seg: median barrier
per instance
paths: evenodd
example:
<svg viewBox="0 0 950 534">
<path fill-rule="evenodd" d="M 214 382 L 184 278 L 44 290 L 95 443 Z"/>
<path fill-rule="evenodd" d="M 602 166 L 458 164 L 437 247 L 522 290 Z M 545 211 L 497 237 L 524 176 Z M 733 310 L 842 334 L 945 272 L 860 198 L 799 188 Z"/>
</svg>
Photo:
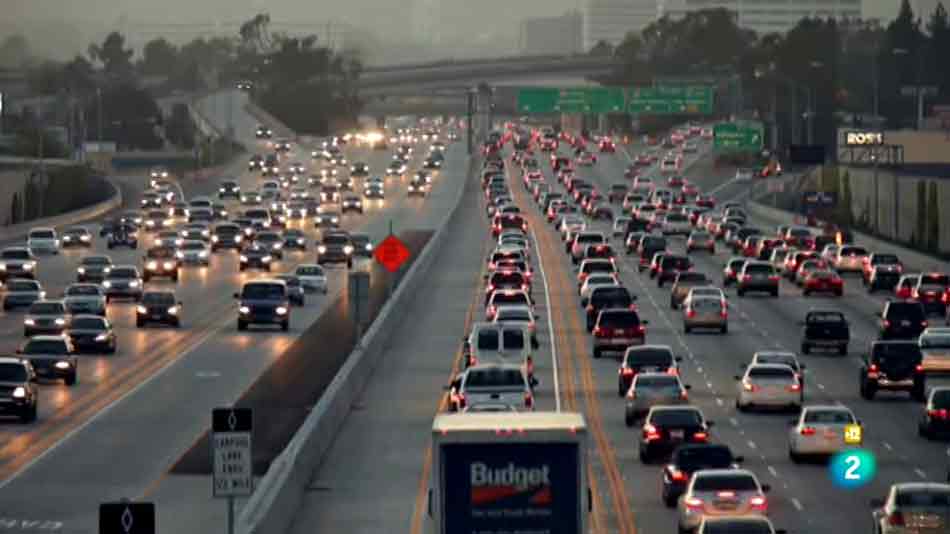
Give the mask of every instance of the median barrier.
<svg viewBox="0 0 950 534">
<path fill-rule="evenodd" d="M 470 187 L 478 187 L 472 179 L 476 169 L 476 158 L 469 157 L 465 184 L 461 187 L 453 206 L 385 304 L 357 347 L 351 353 L 304 422 L 286 447 L 273 461 L 239 515 L 237 529 L 238 534 L 278 534 L 286 531 L 292 522 L 314 473 L 331 446 L 356 400 L 368 383 L 396 327 L 405 318 L 398 312 L 418 296 L 420 287 L 430 280 L 427 275 L 434 259 L 447 240 L 447 227 L 453 225 L 463 198 Z"/>
<path fill-rule="evenodd" d="M 105 200 L 84 208 L 55 216 L 37 219 L 0 228 L 0 242 L 6 242 L 24 239 L 32 228 L 43 227 L 61 228 L 86 222 L 99 217 L 123 205 L 123 197 L 121 189 L 113 181 L 106 178 L 106 182 L 112 189 L 112 194 Z"/>
</svg>

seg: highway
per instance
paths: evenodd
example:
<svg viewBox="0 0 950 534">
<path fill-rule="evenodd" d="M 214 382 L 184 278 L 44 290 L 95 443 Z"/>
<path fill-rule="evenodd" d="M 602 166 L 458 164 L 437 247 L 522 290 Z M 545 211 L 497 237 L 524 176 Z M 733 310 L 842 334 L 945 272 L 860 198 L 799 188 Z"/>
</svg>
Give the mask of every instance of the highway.
<svg viewBox="0 0 950 534">
<path fill-rule="evenodd" d="M 867 295 L 859 280 L 848 277 L 844 297 L 802 297 L 800 289 L 783 280 L 780 299 L 754 296 L 740 298 L 730 289 L 730 334 L 683 333 L 680 312 L 669 309 L 669 291 L 638 272 L 632 256 L 619 259 L 622 283 L 637 295 L 641 316 L 649 321 L 647 343 L 668 344 L 683 358 L 683 382 L 693 385 L 689 400 L 715 422 L 713 437 L 746 458 L 743 464 L 773 489 L 769 496 L 769 514 L 778 529 L 815 534 L 866 531 L 871 528 L 868 499 L 882 496 L 892 482 L 947 479 L 947 445 L 917 437 L 916 421 L 922 407 L 902 394 L 883 393 L 870 402 L 858 396 L 860 354 L 876 334 L 876 314 L 887 295 Z M 432 287 L 406 310 L 406 323 L 385 364 L 377 372 L 314 479 L 295 520 L 294 532 L 335 531 L 370 533 L 388 530 L 422 532 L 429 472 L 428 435 L 433 414 L 446 408 L 443 387 L 458 367 L 460 341 L 471 321 L 483 318 L 481 270 L 490 244 L 483 197 L 472 185 L 463 200 L 465 212 L 450 229 L 453 245 L 443 250 L 434 264 Z M 623 401 L 616 394 L 617 358 L 593 359 L 576 292 L 575 273 L 553 228 L 543 221 L 532 199 L 524 193 L 518 170 L 510 173 L 511 189 L 522 211 L 527 213 L 536 250 L 535 271 L 541 275 L 535 286 L 542 348 L 536 358 L 540 365 L 539 409 L 583 410 L 592 436 L 593 531 L 650 534 L 676 531 L 676 512 L 663 506 L 659 496 L 660 466 L 641 464 L 638 458 L 639 429 L 623 425 Z M 841 403 L 851 408 L 865 426 L 865 448 L 876 454 L 878 471 L 874 481 L 857 491 L 836 488 L 825 464 L 795 464 L 788 458 L 787 423 L 794 414 L 739 413 L 734 406 L 739 368 L 757 350 L 778 349 L 799 352 L 800 320 L 814 306 L 842 310 L 850 320 L 852 339 L 848 356 L 813 354 L 800 357 L 807 366 L 805 404 Z M 744 195 L 747 185 L 733 181 L 735 169 L 715 169 L 708 144 L 686 162 L 686 177 L 724 202 Z M 577 174 L 594 182 L 601 191 L 622 180 L 624 168 L 642 147 L 631 147 L 627 154 L 603 155 L 593 168 L 579 167 Z M 715 256 L 693 254 L 695 268 L 719 283 L 723 266 L 730 255 L 723 246 Z M 557 183 L 546 161 L 541 161 L 548 183 Z M 753 224 L 772 230 L 775 221 L 751 220 Z M 674 238 L 671 250 L 684 251 L 684 239 Z M 591 223 L 594 228 L 610 231 L 608 223 Z M 907 265 L 910 271 L 930 266 Z"/>
<path fill-rule="evenodd" d="M 112 302 L 108 314 L 118 333 L 118 352 L 110 356 L 81 355 L 78 384 L 72 388 L 59 384 L 42 384 L 38 422 L 26 426 L 6 421 L 0 428 L 0 532 L 95 532 L 98 503 L 121 498 L 149 498 L 157 503 L 161 528 L 170 532 L 204 531 L 223 525 L 224 503 L 212 499 L 210 477 L 167 476 L 167 470 L 209 426 L 211 408 L 232 404 L 269 367 L 332 304 L 346 283 L 345 269 L 329 267 L 330 294 L 310 294 L 305 307 L 293 309 L 290 332 L 256 331 L 238 333 L 235 327 L 236 307 L 232 295 L 243 282 L 262 275 L 255 272 L 238 273 L 236 253 L 216 253 L 208 268 L 184 267 L 180 282 L 151 281 L 146 287 L 174 288 L 183 304 L 183 327 L 179 330 L 157 328 L 135 329 L 133 303 Z M 431 229 L 445 216 L 463 183 L 466 159 L 463 142 L 449 146 L 444 170 L 436 175 L 431 194 L 424 199 L 406 197 L 407 178 L 386 178 L 386 200 L 369 202 L 365 215 L 345 214 L 342 225 L 346 230 L 368 232 L 378 243 L 392 226 L 397 233 L 407 229 Z M 97 238 L 91 250 L 70 250 L 41 258 L 37 273 L 48 295 L 56 298 L 75 278 L 77 263 L 87 253 L 108 253 L 116 264 L 139 265 L 151 238 L 144 238 L 138 250 L 116 249 L 107 252 L 104 240 Z M 211 107 L 216 114 L 228 113 L 245 145 L 263 153 L 266 148 L 252 137 L 257 122 L 246 114 L 238 98 Z M 22 340 L 22 312 L 0 313 L 5 350 L 11 353 Z M 349 161 L 366 161 L 377 175 L 391 159 L 391 151 L 346 148 Z M 217 193 L 218 178 L 196 178 L 178 182 L 185 198 Z M 239 179 L 244 190 L 254 189 L 260 178 L 247 171 L 247 157 L 241 157 L 219 175 Z M 313 241 L 319 235 L 310 224 L 304 226 L 312 243 L 307 253 L 289 253 L 272 272 L 288 271 L 297 263 L 313 262 Z M 145 178 L 124 185 L 126 207 L 136 208 Z M 310 146 L 300 146 L 285 161 L 300 161 L 310 166 Z M 422 157 L 417 152 L 408 168 L 417 169 Z M 239 207 L 229 201 L 232 212 Z"/>
</svg>

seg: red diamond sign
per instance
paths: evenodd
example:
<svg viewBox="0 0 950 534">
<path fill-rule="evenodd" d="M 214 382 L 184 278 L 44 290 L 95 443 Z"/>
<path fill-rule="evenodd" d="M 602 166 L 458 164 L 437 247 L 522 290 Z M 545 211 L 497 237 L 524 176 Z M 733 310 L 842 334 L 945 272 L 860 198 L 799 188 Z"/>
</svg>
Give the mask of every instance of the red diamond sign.
<svg viewBox="0 0 950 534">
<path fill-rule="evenodd" d="M 403 242 L 393 235 L 389 235 L 386 239 L 381 242 L 375 249 L 374 254 L 375 259 L 385 268 L 392 273 L 396 272 L 410 257 L 410 252 Z"/>
</svg>

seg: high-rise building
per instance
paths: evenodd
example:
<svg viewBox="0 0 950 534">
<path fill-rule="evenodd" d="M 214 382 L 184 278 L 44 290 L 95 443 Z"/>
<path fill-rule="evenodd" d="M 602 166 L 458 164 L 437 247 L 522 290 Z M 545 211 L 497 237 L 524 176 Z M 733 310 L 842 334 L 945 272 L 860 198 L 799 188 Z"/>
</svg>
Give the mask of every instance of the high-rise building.
<svg viewBox="0 0 950 534">
<path fill-rule="evenodd" d="M 705 9 L 724 8 L 736 13 L 738 25 L 761 34 L 776 32 L 782 33 L 792 29 L 802 18 L 811 17 L 848 19 L 863 18 L 863 0 L 682 0 L 657 0 L 657 16 L 682 17 L 687 13 Z"/>
<path fill-rule="evenodd" d="M 631 32 L 638 32 L 656 19 L 657 11 L 656 0 L 586 0 L 583 10 L 582 37 L 582 44 L 583 50 L 587 51 L 594 47 L 598 42 L 603 41 L 615 46 L 622 42 L 625 36 Z"/>
<path fill-rule="evenodd" d="M 533 18 L 524 20 L 521 25 L 519 46 L 521 54 L 530 55 L 559 54 L 570 54 L 582 52 L 581 37 L 582 17 L 579 12 L 573 11 L 557 17 Z"/>
</svg>

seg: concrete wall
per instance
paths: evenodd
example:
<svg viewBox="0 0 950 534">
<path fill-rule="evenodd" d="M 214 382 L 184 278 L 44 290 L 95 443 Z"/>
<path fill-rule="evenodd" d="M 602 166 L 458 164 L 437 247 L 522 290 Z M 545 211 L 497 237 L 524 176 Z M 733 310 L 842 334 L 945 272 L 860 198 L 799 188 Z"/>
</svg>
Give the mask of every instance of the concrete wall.
<svg viewBox="0 0 950 534">
<path fill-rule="evenodd" d="M 11 214 L 12 198 L 15 193 L 22 193 L 30 173 L 28 169 L 17 169 L 15 170 L 6 170 L 0 171 L 0 224 L 7 225 Z"/>
</svg>

